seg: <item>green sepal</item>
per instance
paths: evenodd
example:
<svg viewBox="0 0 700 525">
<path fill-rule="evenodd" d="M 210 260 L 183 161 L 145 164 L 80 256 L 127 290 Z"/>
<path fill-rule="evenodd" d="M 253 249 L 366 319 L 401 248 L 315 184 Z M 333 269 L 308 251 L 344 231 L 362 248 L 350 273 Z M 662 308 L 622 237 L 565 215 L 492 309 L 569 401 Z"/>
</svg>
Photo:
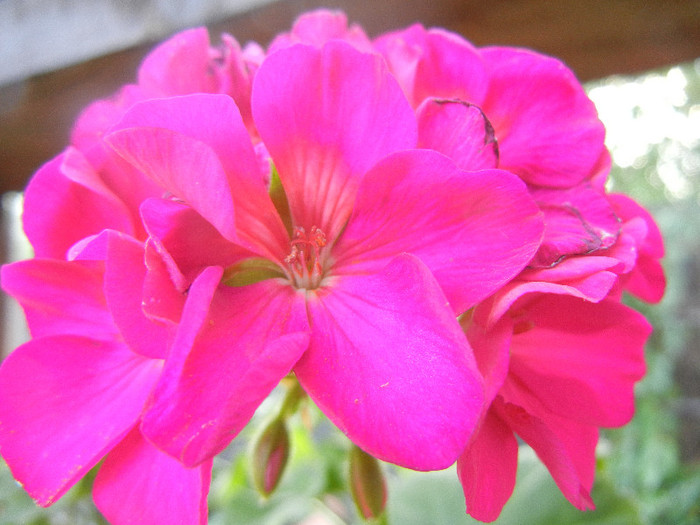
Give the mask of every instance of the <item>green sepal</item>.
<svg viewBox="0 0 700 525">
<path fill-rule="evenodd" d="M 274 164 L 270 161 L 271 171 L 271 175 L 268 193 L 290 237 L 292 236 L 292 222 L 288 199 L 277 170 Z"/>
<path fill-rule="evenodd" d="M 387 522 L 385 511 L 387 499 L 387 491 L 386 482 L 380 465 L 377 459 L 363 451 L 357 446 L 353 445 L 350 451 L 349 460 L 349 479 L 350 491 L 359 513 L 366 520 L 375 520 L 380 523 Z"/>
<path fill-rule="evenodd" d="M 228 286 L 237 287 L 249 285 L 265 280 L 273 278 L 284 277 L 285 275 L 279 266 L 270 260 L 262 258 L 250 258 L 241 261 L 227 268 L 224 272 L 222 279 L 222 283 Z"/>
<path fill-rule="evenodd" d="M 254 443 L 252 454 L 252 476 L 254 486 L 263 497 L 269 497 L 277 486 L 283 474 L 289 458 L 290 446 L 290 439 L 285 420 L 281 417 L 277 417 L 268 424 Z"/>
</svg>

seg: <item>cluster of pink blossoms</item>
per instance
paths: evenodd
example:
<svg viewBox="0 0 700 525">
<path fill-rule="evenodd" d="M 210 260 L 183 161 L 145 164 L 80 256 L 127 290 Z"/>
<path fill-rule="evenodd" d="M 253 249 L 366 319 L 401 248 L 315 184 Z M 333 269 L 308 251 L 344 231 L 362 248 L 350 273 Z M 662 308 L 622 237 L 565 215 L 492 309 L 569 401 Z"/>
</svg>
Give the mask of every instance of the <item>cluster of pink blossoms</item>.
<svg viewBox="0 0 700 525">
<path fill-rule="evenodd" d="M 619 302 L 623 290 L 653 303 L 663 296 L 662 239 L 650 215 L 628 197 L 606 193 L 604 186 L 610 163 L 601 122 L 575 76 L 557 60 L 527 50 L 501 47 L 476 48 L 455 34 L 418 25 L 371 40 L 340 13 L 320 11 L 301 16 L 290 32 L 277 37 L 266 51 L 254 44 L 243 48 L 229 35 L 213 48 L 205 29 L 186 30 L 160 45 L 143 61 L 136 83 L 88 107 L 76 124 L 69 147 L 37 172 L 26 190 L 24 227 L 37 257 L 2 267 L 2 287 L 24 307 L 33 339 L 8 356 L 0 371 L 0 452 L 17 480 L 40 505 L 50 505 L 102 459 L 94 485 L 95 504 L 110 522 L 205 523 L 212 458 L 231 442 L 282 378 L 292 374 L 320 410 L 356 445 L 375 458 L 416 470 L 444 469 L 456 463 L 469 514 L 483 521 L 495 520 L 514 488 L 519 437 L 534 449 L 568 500 L 579 509 L 590 508 L 598 428 L 625 424 L 633 414 L 633 386 L 644 374 L 643 346 L 651 328 L 641 315 Z"/>
</svg>

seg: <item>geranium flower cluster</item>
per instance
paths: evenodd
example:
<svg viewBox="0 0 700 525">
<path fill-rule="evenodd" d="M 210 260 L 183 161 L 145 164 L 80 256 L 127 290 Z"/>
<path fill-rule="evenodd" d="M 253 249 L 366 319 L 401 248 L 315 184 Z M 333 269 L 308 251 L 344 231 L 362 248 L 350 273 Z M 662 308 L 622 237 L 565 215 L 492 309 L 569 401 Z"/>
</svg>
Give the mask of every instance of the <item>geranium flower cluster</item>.
<svg viewBox="0 0 700 525">
<path fill-rule="evenodd" d="M 590 509 L 598 428 L 625 424 L 633 415 L 633 386 L 644 374 L 643 346 L 651 328 L 641 315 L 619 301 L 624 290 L 652 303 L 663 295 L 662 239 L 650 215 L 626 196 L 605 193 L 610 161 L 595 108 L 570 70 L 557 60 L 528 50 L 502 47 L 476 48 L 456 34 L 417 25 L 371 39 L 340 12 L 316 11 L 303 16 L 265 49 L 253 43 L 242 47 L 228 34 L 214 47 L 205 29 L 184 31 L 157 47 L 141 64 L 137 82 L 88 107 L 76 123 L 69 146 L 35 174 L 26 191 L 24 227 L 37 257 L 2 268 L 2 287 L 23 305 L 33 339 L 10 354 L 0 369 L 0 451 L 15 477 L 40 505 L 50 505 L 101 460 L 94 486 L 95 504 L 111 523 L 205 523 L 212 459 L 232 441 L 279 382 L 291 374 L 316 405 L 365 455 L 415 470 L 444 469 L 456 463 L 469 514 L 482 521 L 494 520 L 514 489 L 519 437 L 533 448 L 571 504 Z M 263 475 L 279 476 L 279 462 Z M 270 444 L 287 443 L 273 432 Z"/>
</svg>

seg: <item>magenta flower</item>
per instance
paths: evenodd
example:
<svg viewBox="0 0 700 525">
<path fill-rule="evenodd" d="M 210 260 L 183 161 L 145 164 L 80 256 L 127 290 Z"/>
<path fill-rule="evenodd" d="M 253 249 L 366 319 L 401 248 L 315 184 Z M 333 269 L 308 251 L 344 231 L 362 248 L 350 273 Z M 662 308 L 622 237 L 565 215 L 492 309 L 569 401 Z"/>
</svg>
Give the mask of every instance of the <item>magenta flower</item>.
<svg viewBox="0 0 700 525">
<path fill-rule="evenodd" d="M 519 179 L 503 171 L 463 172 L 438 153 L 416 149 L 416 117 L 380 57 L 362 54 L 342 43 L 330 42 L 321 49 L 295 45 L 269 56 L 257 73 L 252 95 L 254 121 L 285 189 L 270 196 L 239 112 L 229 97 L 199 95 L 143 102 L 133 107 L 106 140 L 118 153 L 175 199 L 148 199 L 140 207 L 150 246 L 163 258 L 176 289 L 188 293 L 175 341 L 141 428 L 149 439 L 187 465 L 196 465 L 223 449 L 280 379 L 292 369 L 313 400 L 354 442 L 378 458 L 420 470 L 448 467 L 467 443 L 481 410 L 482 385 L 470 348 L 454 319 L 517 274 L 536 251 L 542 228 L 540 216 Z M 152 296 L 144 298 L 148 315 L 157 315 L 149 309 Z"/>
<path fill-rule="evenodd" d="M 494 130 L 499 152 L 499 166 L 521 176 L 528 184 L 549 187 L 569 187 L 584 180 L 605 152 L 603 141 L 604 129 L 591 102 L 570 70 L 557 60 L 528 50 L 503 47 L 476 48 L 458 35 L 439 29 L 425 29 L 418 24 L 407 29 L 383 35 L 375 41 L 375 46 L 386 58 L 414 107 L 431 98 L 461 101 L 476 105 L 483 111 Z"/>
<path fill-rule="evenodd" d="M 628 422 L 634 413 L 634 384 L 644 376 L 644 344 L 652 328 L 639 313 L 611 299 L 595 304 L 567 294 L 529 293 L 523 288 L 523 294 L 501 315 L 493 316 L 493 301 L 483 303 L 465 323 L 467 334 L 486 382 L 486 405 L 490 405 L 476 434 L 457 463 L 459 477 L 464 490 L 468 513 L 481 521 L 495 521 L 514 488 L 518 448 L 515 434 L 531 446 L 548 469 L 561 491 L 572 504 L 582 510 L 594 508 L 590 495 L 595 471 L 595 449 L 598 439 L 598 428 L 620 426 Z"/>
<path fill-rule="evenodd" d="M 666 279 L 660 260 L 664 255 L 664 246 L 662 237 L 658 227 L 648 211 L 643 208 L 629 197 L 619 194 L 609 194 L 609 198 L 616 213 L 622 220 L 622 231 L 624 236 L 628 236 L 628 244 L 634 247 L 627 251 L 634 251 L 633 263 L 627 265 L 621 279 L 621 287 L 625 290 L 646 302 L 655 303 L 659 302 L 663 297 L 666 285 Z M 624 251 L 618 257 L 623 260 Z"/>
<path fill-rule="evenodd" d="M 118 122 L 132 105 L 139 101 L 202 92 L 226 94 L 234 99 L 252 135 L 256 133 L 252 124 L 250 101 L 251 84 L 258 62 L 263 59 L 253 45 L 242 50 L 232 37 L 224 34 L 219 48 L 211 48 L 206 29 L 200 28 L 182 32 L 156 47 L 144 60 L 138 72 L 138 84 L 124 86 L 112 99 L 96 101 L 83 111 L 71 134 L 71 144 L 63 153 L 44 165 L 32 178 L 26 190 L 23 221 L 24 229 L 38 257 L 66 258 L 68 250 L 76 243 L 105 229 L 114 229 L 144 241 L 147 236 L 140 218 L 139 207 L 146 198 L 162 196 L 162 189 L 119 157 L 103 140 L 104 135 Z"/>
<path fill-rule="evenodd" d="M 138 82 L 85 109 L 73 131 L 69 148 L 37 171 L 26 192 L 24 226 L 38 258 L 2 268 L 2 287 L 24 307 L 34 339 L 16 350 L 0 368 L 0 451 L 16 477 L 41 506 L 51 504 L 103 458 L 93 493 L 98 508 L 113 523 L 131 523 L 136 508 L 142 523 L 205 523 L 212 457 L 227 447 L 282 378 L 293 373 L 310 398 L 360 449 L 371 470 L 357 478 L 367 485 L 384 486 L 376 458 L 417 470 L 443 469 L 456 462 L 469 513 L 484 522 L 496 519 L 514 487 L 519 437 L 533 447 L 566 497 L 580 509 L 590 508 L 598 428 L 627 423 L 633 412 L 633 385 L 644 374 L 643 347 L 650 328 L 640 315 L 619 303 L 623 290 L 654 303 L 664 294 L 663 241 L 649 213 L 625 196 L 607 194 L 604 185 L 611 164 L 595 109 L 571 71 L 555 59 L 517 48 L 476 48 L 455 34 L 418 25 L 370 40 L 359 26 L 349 26 L 344 14 L 322 10 L 304 15 L 264 51 L 254 43 L 243 48 L 229 35 L 213 48 L 204 28 L 182 32 L 155 49 L 139 68 Z M 288 448 L 282 415 L 261 454 L 265 493 L 279 480 Z M 386 500 L 360 495 L 361 513 L 379 515 Z"/>
<path fill-rule="evenodd" d="M 33 339 L 13 352 L 5 361 L 0 371 L 0 450 L 14 476 L 40 505 L 47 506 L 54 502 L 104 457 L 94 485 L 94 498 L 98 508 L 113 523 L 126 523 L 132 520 L 136 508 L 140 523 L 184 522 L 205 524 L 211 461 L 189 470 L 144 439 L 138 427 L 144 406 L 161 373 L 166 349 L 168 327 L 156 324 L 141 315 L 141 319 L 114 316 L 109 312 L 113 303 L 140 302 L 141 287 L 146 271 L 141 244 L 113 232 L 102 238 L 106 262 L 94 260 L 86 253 L 80 261 L 36 259 L 5 266 L 2 272 L 3 288 L 17 299 L 24 308 Z M 130 345 L 127 327 L 135 323 L 141 328 L 140 345 Z M 132 280 L 121 281 L 126 273 Z"/>
<path fill-rule="evenodd" d="M 571 71 L 558 60 L 529 50 L 503 47 L 476 48 L 459 35 L 438 28 L 426 29 L 419 25 L 381 35 L 371 42 L 357 25 L 348 27 L 346 18 L 342 13 L 319 10 L 300 16 L 290 32 L 277 37 L 271 47 L 275 49 L 298 42 L 319 46 L 329 39 L 342 39 L 362 50 L 370 48 L 383 55 L 411 105 L 417 110 L 430 101 L 457 102 L 474 106 L 485 115 L 492 134 L 490 143 L 497 143 L 492 161 L 502 168 L 517 174 L 530 185 L 557 188 L 567 188 L 583 182 L 607 154 L 603 141 L 605 131 L 594 106 Z M 450 133 L 428 134 L 425 138 L 430 147 L 449 155 L 462 169 L 475 169 L 470 157 L 461 158 L 457 132 L 465 126 L 461 112 L 447 110 L 440 117 L 442 125 L 449 125 Z"/>
</svg>

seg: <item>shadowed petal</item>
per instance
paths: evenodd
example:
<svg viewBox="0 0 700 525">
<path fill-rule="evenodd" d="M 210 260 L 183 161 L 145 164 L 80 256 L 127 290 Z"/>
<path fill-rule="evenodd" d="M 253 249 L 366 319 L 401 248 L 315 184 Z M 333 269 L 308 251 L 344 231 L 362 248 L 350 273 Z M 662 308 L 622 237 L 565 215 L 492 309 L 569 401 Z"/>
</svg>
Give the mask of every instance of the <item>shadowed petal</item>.
<svg viewBox="0 0 700 525">
<path fill-rule="evenodd" d="M 143 309 L 144 299 L 144 283 L 147 271 L 143 244 L 113 233 L 108 239 L 107 258 L 105 262 L 104 289 L 109 309 L 125 341 L 132 350 L 148 357 L 162 359 L 167 356 L 167 347 L 172 337 L 172 327 L 159 321 L 146 317 Z"/>
<path fill-rule="evenodd" d="M 499 417 L 505 421 L 515 433 L 530 445 L 547 468 L 565 497 L 580 510 L 594 509 L 594 505 L 590 495 L 595 473 L 595 450 L 598 438 L 598 433 L 596 427 L 584 425 L 551 415 L 543 419 L 531 414 L 520 406 L 509 403 L 498 403 L 496 405 Z"/>
<path fill-rule="evenodd" d="M 474 438 L 457 462 L 457 472 L 464 492 L 467 513 L 479 521 L 490 522 L 497 518 L 513 491 L 516 479 L 518 451 L 518 444 L 513 432 L 493 411 L 489 410 Z"/>
<path fill-rule="evenodd" d="M 466 314 L 460 318 L 460 323 L 463 327 L 473 351 L 480 372 L 484 379 L 485 398 L 484 403 L 484 411 L 486 411 L 506 379 L 509 370 L 510 348 L 513 330 L 513 321 L 507 316 L 503 317 L 493 326 L 487 328 L 485 322 L 488 318 L 482 314 L 488 309 L 478 306 L 471 315 Z"/>
<path fill-rule="evenodd" d="M 653 218 L 646 210 L 630 198 L 620 194 L 610 194 L 609 198 L 617 213 L 625 223 L 623 230 L 629 229 L 634 237 L 638 255 L 635 266 L 626 278 L 624 285 L 626 290 L 645 301 L 653 303 L 659 302 L 663 297 L 666 285 L 666 278 L 660 260 L 664 255 L 664 246 L 660 231 Z M 633 221 L 643 221 L 645 227 L 631 228 Z"/>
<path fill-rule="evenodd" d="M 625 289 L 642 300 L 651 303 L 657 303 L 663 298 L 666 286 L 666 278 L 664 269 L 659 260 L 649 257 L 639 257 L 637 263 L 625 282 Z"/>
<path fill-rule="evenodd" d="M 620 221 L 604 194 L 594 189 L 588 184 L 584 183 L 573 188 L 565 190 L 532 189 L 532 196 L 544 214 L 545 226 L 545 235 L 539 250 L 528 266 L 535 268 L 554 266 L 564 258 L 568 256 L 586 254 L 609 248 L 614 245 L 620 233 Z"/>
<path fill-rule="evenodd" d="M 227 267 L 244 258 L 256 255 L 228 241 L 209 223 L 198 213 L 187 205 L 164 199 L 149 199 L 142 204 L 141 211 L 144 223 L 154 247 L 167 262 L 171 262 L 177 267 L 171 269 L 171 273 L 182 274 L 183 282 L 178 283 L 182 290 L 189 286 L 197 275 L 207 266 L 218 266 Z"/>
<path fill-rule="evenodd" d="M 143 311 L 146 316 L 163 322 L 177 324 L 181 318 L 186 298 L 186 287 L 180 288 L 174 283 L 178 282 L 183 283 L 185 278 L 180 274 L 173 276 L 171 272 L 175 265 L 168 266 L 153 244 L 153 240 L 149 239 L 145 246 L 145 262 L 147 269 L 143 290 Z"/>
<path fill-rule="evenodd" d="M 628 422 L 634 411 L 634 384 L 644 376 L 644 344 L 652 328 L 641 315 L 625 306 L 611 300 L 593 304 L 574 297 L 546 294 L 516 305 L 519 323 L 529 327 L 513 336 L 510 373 L 518 378 L 519 384 L 535 395 L 553 413 L 595 426 L 618 426 Z"/>
<path fill-rule="evenodd" d="M 597 256 L 572 257 L 551 268 L 534 270 L 526 269 L 515 279 L 505 285 L 478 307 L 479 310 L 487 310 L 488 314 L 482 312 L 483 326 L 490 327 L 504 315 L 515 302 L 526 294 L 539 293 L 566 295 L 579 298 L 596 303 L 606 298 L 618 279 L 618 275 L 611 270 L 620 265 L 619 261 L 611 257 Z"/>
<path fill-rule="evenodd" d="M 466 172 L 458 170 L 450 160 L 434 151 L 415 150 L 395 154 L 384 160 L 367 174 L 359 190 L 353 214 L 334 251 L 337 261 L 333 270 L 339 274 L 372 272 L 383 266 L 397 254 L 407 252 L 416 255 L 430 268 L 457 313 L 462 313 L 519 273 L 538 248 L 543 226 L 540 214 L 522 182 L 512 174 L 496 170 Z"/>
<path fill-rule="evenodd" d="M 307 302 L 313 333 L 309 349 L 295 369 L 301 384 L 326 415 L 361 448 L 377 458 L 417 470 L 443 469 L 453 463 L 464 448 L 481 412 L 483 400 L 482 383 L 468 343 L 435 280 L 426 266 L 413 256 L 406 254 L 396 258 L 380 273 L 369 276 L 342 276 L 329 288 L 310 293 Z"/>
<path fill-rule="evenodd" d="M 449 157 L 460 169 L 471 171 L 498 167 L 498 148 L 494 130 L 487 118 L 477 106 L 458 100 L 428 98 L 416 109 L 419 131 L 418 147 L 439 151 Z"/>
<path fill-rule="evenodd" d="M 0 448 L 15 477 L 38 503 L 45 506 L 52 503 L 89 470 L 122 438 L 137 421 L 145 401 L 160 373 L 161 361 L 146 359 L 130 351 L 123 343 L 94 340 L 82 337 L 63 335 L 32 340 L 11 353 L 0 369 Z"/>
<path fill-rule="evenodd" d="M 100 469 L 94 483 L 93 496 L 97 507 L 110 523 L 119 524 L 133 523 L 136 515 L 139 525 L 157 525 L 169 523 L 181 523 L 191 525 L 205 525 L 207 521 L 207 498 L 211 474 L 211 462 L 207 462 L 196 468 L 188 469 L 144 439 L 135 427 L 109 454 Z"/>
</svg>

